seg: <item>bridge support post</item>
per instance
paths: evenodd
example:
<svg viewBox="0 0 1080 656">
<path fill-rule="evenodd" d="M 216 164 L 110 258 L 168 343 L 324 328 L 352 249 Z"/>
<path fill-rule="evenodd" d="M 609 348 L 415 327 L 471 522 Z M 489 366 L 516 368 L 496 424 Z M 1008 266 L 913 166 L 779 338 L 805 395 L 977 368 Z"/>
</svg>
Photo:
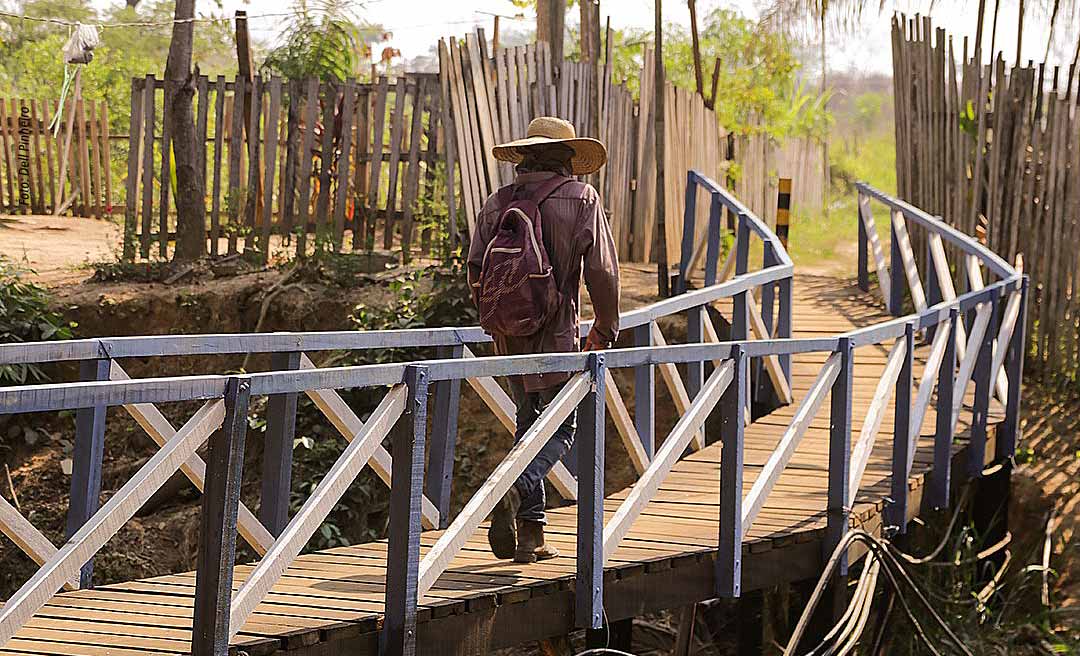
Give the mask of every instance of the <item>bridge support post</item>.
<svg viewBox="0 0 1080 656">
<path fill-rule="evenodd" d="M 678 267 L 678 276 L 674 283 L 673 295 L 685 293 L 687 289 L 690 264 L 693 257 L 693 249 L 696 242 L 695 226 L 696 220 L 696 201 L 697 189 L 694 170 L 688 170 L 684 195 L 684 206 L 683 229 L 680 260 Z"/>
<path fill-rule="evenodd" d="M 432 394 L 434 402 L 434 412 L 430 442 L 428 470 L 426 480 L 426 494 L 439 511 L 440 528 L 445 528 L 449 525 L 450 501 L 458 426 L 461 379 L 436 381 L 432 386 Z M 440 348 L 438 357 L 458 359 L 464 355 L 464 346 L 459 344 Z"/>
<path fill-rule="evenodd" d="M 705 272 L 705 287 L 716 284 L 718 271 L 721 234 L 722 207 L 720 194 L 713 192 L 711 196 L 707 241 Z"/>
<path fill-rule="evenodd" d="M 635 377 L 634 392 L 635 397 L 634 416 L 635 427 L 641 440 L 645 452 L 651 459 L 655 451 L 655 370 L 653 366 L 648 364 L 635 367 L 634 372 Z M 634 341 L 636 347 L 649 347 L 653 345 L 652 336 L 652 322 L 634 328 Z"/>
<path fill-rule="evenodd" d="M 889 525 L 896 526 L 899 534 L 906 533 L 907 524 L 908 482 L 910 475 L 908 460 L 912 440 L 917 440 L 918 435 L 911 435 L 910 425 L 913 357 L 914 345 L 914 324 L 908 323 L 905 329 L 905 354 L 895 388 L 894 431 L 892 458 L 890 495 L 892 503 L 886 506 L 886 520 Z"/>
<path fill-rule="evenodd" d="M 298 393 L 270 395 L 267 402 L 267 421 L 263 459 L 259 519 L 273 536 L 279 536 L 288 523 L 291 482 L 293 446 Z M 271 354 L 271 369 L 276 371 L 300 369 L 301 352 L 284 352 Z"/>
<path fill-rule="evenodd" d="M 687 310 L 687 343 L 702 343 L 704 339 L 704 321 L 703 314 L 706 310 L 704 306 L 696 306 Z M 694 361 L 686 363 L 687 371 L 686 390 L 690 401 L 694 400 L 704 384 L 705 378 L 705 361 Z"/>
<path fill-rule="evenodd" d="M 743 533 L 742 523 L 744 432 L 744 414 L 747 403 L 748 358 L 742 345 L 735 345 L 731 355 L 734 366 L 733 379 L 721 397 L 721 439 L 719 548 L 716 563 L 716 597 L 739 597 L 741 590 L 741 564 Z"/>
<path fill-rule="evenodd" d="M 764 375 L 764 358 L 758 358 L 754 366 L 754 375 L 756 380 L 755 395 L 754 399 L 757 403 L 773 405 L 775 396 L 771 381 L 768 376 Z M 774 328 L 774 309 L 776 298 L 776 292 L 775 283 L 767 283 L 761 286 L 761 312 L 762 322 L 768 335 L 775 335 Z M 777 265 L 779 262 L 771 243 L 765 242 L 763 246 L 763 267 L 766 268 Z"/>
<path fill-rule="evenodd" d="M 989 403 L 993 392 L 991 381 L 994 339 L 997 335 L 998 315 L 998 296 L 994 295 L 990 301 L 990 319 L 981 344 L 976 347 L 980 349 L 974 370 L 975 390 L 972 423 L 970 431 L 968 473 L 971 478 L 980 477 L 985 465 Z"/>
<path fill-rule="evenodd" d="M 858 237 L 857 241 L 858 249 L 858 287 L 865 292 L 869 292 L 869 264 L 868 259 L 869 243 L 869 239 L 862 214 L 864 202 L 864 197 L 861 190 L 858 195 L 857 208 L 857 215 Z"/>
<path fill-rule="evenodd" d="M 250 395 L 250 381 L 245 377 L 232 377 L 226 383 L 224 420 L 221 429 L 210 437 L 206 476 L 202 500 L 192 637 L 192 656 L 227 656 L 230 631 L 230 610 L 235 559 L 238 514 Z"/>
<path fill-rule="evenodd" d="M 889 285 L 890 297 L 888 301 L 888 310 L 894 316 L 900 316 L 903 312 L 903 294 L 906 284 L 905 270 L 896 228 L 896 220 L 890 220 L 890 250 L 889 273 L 890 281 Z M 898 210 L 892 210 L 894 214 Z"/>
<path fill-rule="evenodd" d="M 1010 458 L 1015 452 L 1019 434 L 1019 420 L 1024 358 L 1026 347 L 1026 320 L 1028 300 L 1028 279 L 1025 275 L 1021 284 L 1021 296 L 1020 307 L 1010 342 L 1005 364 L 1009 385 L 1005 408 L 1005 417 L 997 432 L 996 453 L 998 459 Z"/>
<path fill-rule="evenodd" d="M 948 506 L 951 480 L 951 452 L 953 433 L 952 414 L 954 381 L 955 377 L 957 328 L 963 318 L 956 307 L 950 309 L 950 317 L 948 323 L 939 329 L 949 331 L 942 363 L 938 371 L 937 388 L 936 423 L 933 464 L 929 493 L 929 501 L 933 508 L 944 508 Z"/>
<path fill-rule="evenodd" d="M 72 460 L 73 466 L 70 487 L 69 507 L 66 522 L 66 538 L 70 538 L 87 522 L 100 507 L 101 474 L 104 451 L 105 426 L 107 406 L 96 406 L 76 410 L 75 421 L 75 440 Z M 110 358 L 80 361 L 80 381 L 108 381 L 111 363 Z M 94 562 L 91 558 L 83 566 L 80 573 L 80 588 L 91 588 Z"/>
<path fill-rule="evenodd" d="M 925 253 L 925 274 L 926 278 L 925 285 L 927 306 L 931 307 L 942 301 L 941 284 L 938 278 L 937 270 L 935 266 L 929 239 L 927 239 Z M 926 340 L 932 341 L 939 327 L 936 325 L 926 328 Z"/>
<path fill-rule="evenodd" d="M 851 445 L 853 364 L 854 348 L 850 338 L 841 337 L 839 341 L 840 369 L 831 390 L 829 453 L 828 461 L 827 524 L 823 556 L 826 561 L 849 528 L 850 500 L 850 453 Z M 847 559 L 844 555 L 837 570 L 839 577 L 846 577 L 848 568 Z"/>
<path fill-rule="evenodd" d="M 423 492 L 425 442 L 427 426 L 427 405 L 429 381 L 427 366 L 411 365 L 406 368 L 405 381 L 408 387 L 408 398 L 406 408 L 393 430 L 392 445 L 393 458 L 392 479 L 396 484 L 392 486 L 389 510 L 390 520 L 388 534 L 384 623 L 379 642 L 379 656 L 412 656 L 416 651 L 416 622 L 418 598 L 418 578 L 421 524 L 421 499 Z"/>
<path fill-rule="evenodd" d="M 594 385 L 580 405 L 577 440 L 578 446 L 577 554 L 575 598 L 576 622 L 580 628 L 597 629 L 603 627 L 603 563 L 605 420 L 605 366 L 603 353 L 592 353 L 588 359 Z"/>
<path fill-rule="evenodd" d="M 778 281 L 778 304 L 776 337 L 782 339 L 790 338 L 792 334 L 792 286 L 793 280 L 790 276 Z M 791 354 L 783 354 L 778 357 L 790 389 L 791 383 Z"/>
</svg>

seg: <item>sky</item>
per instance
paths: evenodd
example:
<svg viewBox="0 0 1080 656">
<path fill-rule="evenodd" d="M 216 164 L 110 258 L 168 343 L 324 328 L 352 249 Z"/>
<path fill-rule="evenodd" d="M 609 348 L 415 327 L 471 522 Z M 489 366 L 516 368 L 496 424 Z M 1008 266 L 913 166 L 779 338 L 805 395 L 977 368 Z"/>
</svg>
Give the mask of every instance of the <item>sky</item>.
<svg viewBox="0 0 1080 656">
<path fill-rule="evenodd" d="M 394 34 L 390 46 L 399 49 L 405 59 L 427 54 L 440 37 L 464 34 L 476 25 L 484 26 L 490 36 L 493 18 L 490 14 L 514 15 L 523 12 L 507 0 L 357 0 L 357 13 L 369 21 L 382 24 Z M 878 13 L 876 1 L 858 25 L 843 32 L 833 30 L 829 36 L 829 67 L 831 71 L 886 73 L 891 72 L 890 18 L 894 10 L 926 13 L 928 9 L 937 26 L 946 28 L 955 37 L 959 49 L 961 36 L 974 34 L 977 0 L 885 0 L 885 13 Z M 202 15 L 231 15 L 237 9 L 246 10 L 252 17 L 248 24 L 255 38 L 272 44 L 278 37 L 284 20 L 280 17 L 256 18 L 260 15 L 289 11 L 294 4 L 293 0 L 197 0 L 197 12 Z M 650 0 L 601 0 L 601 23 L 610 15 L 612 27 L 652 29 L 654 3 Z M 1042 62 L 1047 44 L 1047 9 L 1029 9 L 1022 58 Z M 1068 64 L 1080 32 L 1080 22 L 1075 7 L 1073 17 L 1060 17 L 1054 40 L 1058 51 L 1050 59 Z M 1001 0 L 998 39 L 999 48 L 1014 58 L 1017 27 L 1017 0 Z M 760 14 L 761 0 L 698 0 L 699 17 L 716 7 L 734 8 L 753 19 Z M 689 26 L 689 12 L 685 0 L 667 0 L 663 5 L 664 20 Z M 503 25 L 534 25 L 534 15 L 528 9 L 521 21 L 503 20 Z M 567 22 L 577 22 L 577 11 L 575 7 L 567 12 Z M 102 7 L 115 4 L 117 0 L 97 0 Z M 1040 0 L 1028 0 L 1028 6 L 1037 5 Z M 984 39 L 989 44 L 989 24 Z"/>
</svg>

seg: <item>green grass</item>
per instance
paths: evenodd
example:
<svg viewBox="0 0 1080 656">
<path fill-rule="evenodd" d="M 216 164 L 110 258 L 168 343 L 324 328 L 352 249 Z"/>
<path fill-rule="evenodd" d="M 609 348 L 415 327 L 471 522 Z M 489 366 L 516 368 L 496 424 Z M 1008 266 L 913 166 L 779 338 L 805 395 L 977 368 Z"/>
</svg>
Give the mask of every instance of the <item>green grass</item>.
<svg viewBox="0 0 1080 656">
<path fill-rule="evenodd" d="M 854 274 L 854 262 L 847 262 L 849 253 L 853 252 L 857 234 L 857 195 L 853 184 L 857 181 L 864 181 L 888 193 L 895 193 L 895 147 L 890 123 L 880 128 L 875 134 L 862 140 L 856 148 L 835 141 L 830 153 L 832 185 L 829 191 L 827 210 L 809 211 L 796 207 L 792 219 L 789 250 L 796 264 L 819 266 L 835 265 L 849 267 Z M 886 244 L 888 236 L 888 223 L 878 220 L 877 227 L 881 237 Z"/>
</svg>

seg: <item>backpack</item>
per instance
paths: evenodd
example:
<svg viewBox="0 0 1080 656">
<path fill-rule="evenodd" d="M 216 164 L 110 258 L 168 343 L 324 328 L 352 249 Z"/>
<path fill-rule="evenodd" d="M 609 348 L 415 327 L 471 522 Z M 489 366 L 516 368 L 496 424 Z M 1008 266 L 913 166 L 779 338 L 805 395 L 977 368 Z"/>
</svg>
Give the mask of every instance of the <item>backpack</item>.
<svg viewBox="0 0 1080 656">
<path fill-rule="evenodd" d="M 522 188 L 512 185 L 500 189 L 498 199 L 502 208 L 495 234 L 486 246 L 478 279 L 472 283 L 481 327 L 491 335 L 515 337 L 531 336 L 539 332 L 556 309 L 560 297 L 543 239 L 543 229 L 540 204 L 570 179 L 560 175 L 543 183 L 530 197 L 519 197 Z"/>
</svg>

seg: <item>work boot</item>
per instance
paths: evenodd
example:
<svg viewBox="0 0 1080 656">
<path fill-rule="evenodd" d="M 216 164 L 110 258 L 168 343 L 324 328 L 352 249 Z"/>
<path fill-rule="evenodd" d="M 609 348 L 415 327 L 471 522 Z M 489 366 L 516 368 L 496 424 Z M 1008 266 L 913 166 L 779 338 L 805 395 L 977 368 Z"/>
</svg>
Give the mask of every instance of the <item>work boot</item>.
<svg viewBox="0 0 1080 656">
<path fill-rule="evenodd" d="M 500 559 L 509 559 L 515 556 L 517 545 L 516 516 L 521 503 L 519 491 L 512 485 L 509 490 L 495 507 L 488 533 L 488 541 L 494 555 Z"/>
<path fill-rule="evenodd" d="M 517 525 L 518 542 L 514 557 L 515 562 L 522 563 L 531 563 L 554 558 L 560 555 L 556 548 L 545 543 L 543 523 L 534 521 L 518 520 Z"/>
</svg>

